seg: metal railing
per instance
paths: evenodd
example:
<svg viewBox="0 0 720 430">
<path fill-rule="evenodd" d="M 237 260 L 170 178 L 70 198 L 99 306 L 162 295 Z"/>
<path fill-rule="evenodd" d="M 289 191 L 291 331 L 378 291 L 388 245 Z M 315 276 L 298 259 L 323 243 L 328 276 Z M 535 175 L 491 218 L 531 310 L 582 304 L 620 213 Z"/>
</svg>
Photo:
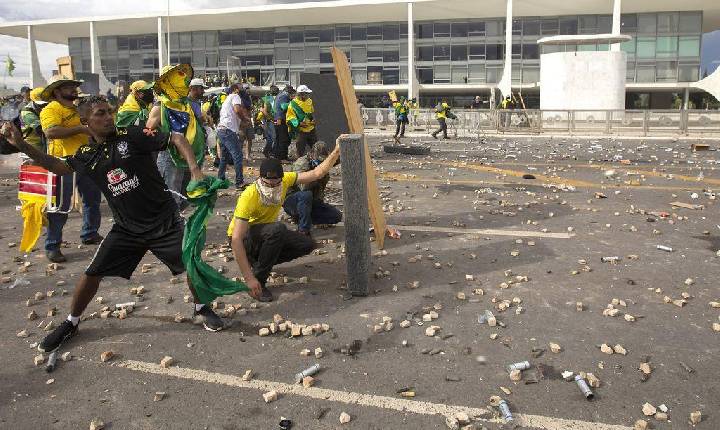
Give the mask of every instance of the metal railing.
<svg viewBox="0 0 720 430">
<path fill-rule="evenodd" d="M 537 109 L 517 110 L 462 110 L 452 110 L 457 118 L 448 120 L 449 133 L 456 137 L 475 137 L 487 134 L 503 133 L 592 135 L 676 136 L 720 134 L 720 111 L 716 110 L 541 110 Z M 382 131 L 394 133 L 396 124 L 395 111 L 389 108 L 362 108 L 362 115 L 365 127 L 368 131 Z M 433 109 L 415 109 L 409 113 L 409 123 L 405 130 L 412 132 L 429 132 L 439 127 Z"/>
</svg>

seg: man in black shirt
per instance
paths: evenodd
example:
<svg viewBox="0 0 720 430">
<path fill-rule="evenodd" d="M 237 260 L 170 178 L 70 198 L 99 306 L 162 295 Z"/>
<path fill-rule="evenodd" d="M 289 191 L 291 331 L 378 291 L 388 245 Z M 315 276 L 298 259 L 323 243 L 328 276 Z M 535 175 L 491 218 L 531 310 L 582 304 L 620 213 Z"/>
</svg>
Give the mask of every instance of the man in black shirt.
<svg viewBox="0 0 720 430">
<path fill-rule="evenodd" d="M 90 144 L 80 147 L 76 154 L 64 160 L 45 154 L 24 142 L 18 129 L 10 124 L 3 126 L 2 133 L 12 144 L 35 160 L 40 165 L 58 175 L 65 175 L 75 171 L 88 175 L 104 194 L 113 213 L 115 223 L 101 244 L 86 271 L 79 281 L 73 294 L 70 316 L 37 346 L 41 352 L 53 351 L 77 332 L 80 316 L 96 293 L 102 278 L 106 276 L 118 276 L 128 279 L 147 251 L 152 251 L 175 275 L 185 272 L 181 256 L 184 224 L 178 213 L 178 208 L 157 169 L 152 157 L 154 151 L 164 150 L 170 141 L 191 167 L 192 178 L 197 180 L 203 177 L 190 146 L 184 136 L 177 134 L 168 135 L 134 126 L 116 129 L 109 104 L 103 98 L 91 97 L 82 101 L 78 109 L 82 117 L 87 118 L 87 126 L 92 136 Z M 188 278 L 188 285 L 195 298 L 195 312 L 203 321 L 204 327 L 211 332 L 223 329 L 224 323 L 209 307 L 200 302 Z"/>
</svg>

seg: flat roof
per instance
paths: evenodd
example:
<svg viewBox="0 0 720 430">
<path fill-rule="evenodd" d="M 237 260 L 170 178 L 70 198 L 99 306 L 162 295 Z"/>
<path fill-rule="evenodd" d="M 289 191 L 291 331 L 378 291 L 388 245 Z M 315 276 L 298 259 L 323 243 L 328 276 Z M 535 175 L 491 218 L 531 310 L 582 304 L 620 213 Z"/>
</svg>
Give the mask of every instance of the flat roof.
<svg viewBox="0 0 720 430">
<path fill-rule="evenodd" d="M 407 3 L 414 3 L 414 21 L 461 19 L 480 19 L 505 17 L 506 0 L 338 0 L 323 2 L 312 2 L 170 12 L 170 32 L 179 32 L 244 28 L 243 23 L 253 23 L 245 28 L 283 27 L 297 25 L 312 25 L 403 21 L 407 20 Z M 32 25 L 35 39 L 39 41 L 66 44 L 68 39 L 74 37 L 89 37 L 89 22 L 95 22 L 96 33 L 100 36 L 150 34 L 157 33 L 157 18 L 161 13 L 116 16 L 101 16 L 0 23 L 0 35 L 27 38 L 27 26 Z M 612 14 L 612 2 L 608 0 L 514 0 L 514 16 L 550 16 L 600 14 Z M 622 13 L 676 11 L 703 11 L 703 32 L 720 29 L 720 0 L 635 0 L 622 2 Z"/>
</svg>

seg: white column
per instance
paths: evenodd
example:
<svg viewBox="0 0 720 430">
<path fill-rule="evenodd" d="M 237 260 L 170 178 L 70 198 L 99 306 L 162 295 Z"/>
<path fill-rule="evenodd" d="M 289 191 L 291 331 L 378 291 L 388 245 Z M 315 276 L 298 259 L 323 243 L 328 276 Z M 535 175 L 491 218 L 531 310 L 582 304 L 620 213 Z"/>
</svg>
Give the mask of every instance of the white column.
<svg viewBox="0 0 720 430">
<path fill-rule="evenodd" d="M 689 87 L 686 87 L 684 90 L 683 101 L 683 108 L 684 110 L 688 110 L 689 108 L 689 97 L 690 91 Z"/>
<path fill-rule="evenodd" d="M 407 7 L 408 43 L 408 93 L 408 100 L 413 98 L 416 90 L 415 85 L 414 56 L 414 26 L 413 7 L 413 3 L 408 2 Z"/>
<path fill-rule="evenodd" d="M 91 62 L 91 73 L 98 73 L 98 69 L 100 69 L 99 47 L 98 44 L 95 29 L 94 22 L 90 20 L 90 40 Z"/>
<path fill-rule="evenodd" d="M 157 22 L 157 26 L 158 48 L 159 70 L 160 72 L 167 63 L 166 56 L 167 53 L 164 34 L 163 30 L 162 17 L 158 15 Z"/>
<path fill-rule="evenodd" d="M 28 51 L 30 59 L 30 86 L 34 88 L 47 85 L 45 78 L 43 77 L 40 69 L 36 46 L 31 25 L 27 25 L 27 29 Z"/>
<path fill-rule="evenodd" d="M 614 0 L 613 11 L 612 34 L 617 36 L 621 34 L 621 18 L 622 0 Z M 621 51 L 621 43 L 611 44 L 611 51 Z"/>
<path fill-rule="evenodd" d="M 505 53 L 505 59 L 503 75 L 498 85 L 499 88 L 504 98 L 511 95 L 512 73 L 512 34 L 513 12 L 513 0 L 507 0 L 506 22 Z"/>
</svg>

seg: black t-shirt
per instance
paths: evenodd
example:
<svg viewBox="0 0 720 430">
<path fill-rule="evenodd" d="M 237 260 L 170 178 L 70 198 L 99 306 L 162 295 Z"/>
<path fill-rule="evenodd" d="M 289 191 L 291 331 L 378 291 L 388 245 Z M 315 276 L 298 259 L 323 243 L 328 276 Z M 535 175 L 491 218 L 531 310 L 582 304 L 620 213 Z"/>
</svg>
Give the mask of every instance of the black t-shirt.
<svg viewBox="0 0 720 430">
<path fill-rule="evenodd" d="M 178 216 L 177 205 L 160 174 L 151 154 L 155 151 L 164 150 L 168 144 L 169 135 L 158 132 L 153 136 L 147 136 L 141 127 L 132 126 L 125 128 L 119 128 L 116 135 L 110 137 L 101 145 L 91 140 L 90 144 L 80 147 L 75 155 L 67 158 L 67 164 L 78 173 L 88 175 L 104 194 L 113 213 L 115 223 L 131 233 L 142 234 L 154 229 L 169 218 Z"/>
</svg>

